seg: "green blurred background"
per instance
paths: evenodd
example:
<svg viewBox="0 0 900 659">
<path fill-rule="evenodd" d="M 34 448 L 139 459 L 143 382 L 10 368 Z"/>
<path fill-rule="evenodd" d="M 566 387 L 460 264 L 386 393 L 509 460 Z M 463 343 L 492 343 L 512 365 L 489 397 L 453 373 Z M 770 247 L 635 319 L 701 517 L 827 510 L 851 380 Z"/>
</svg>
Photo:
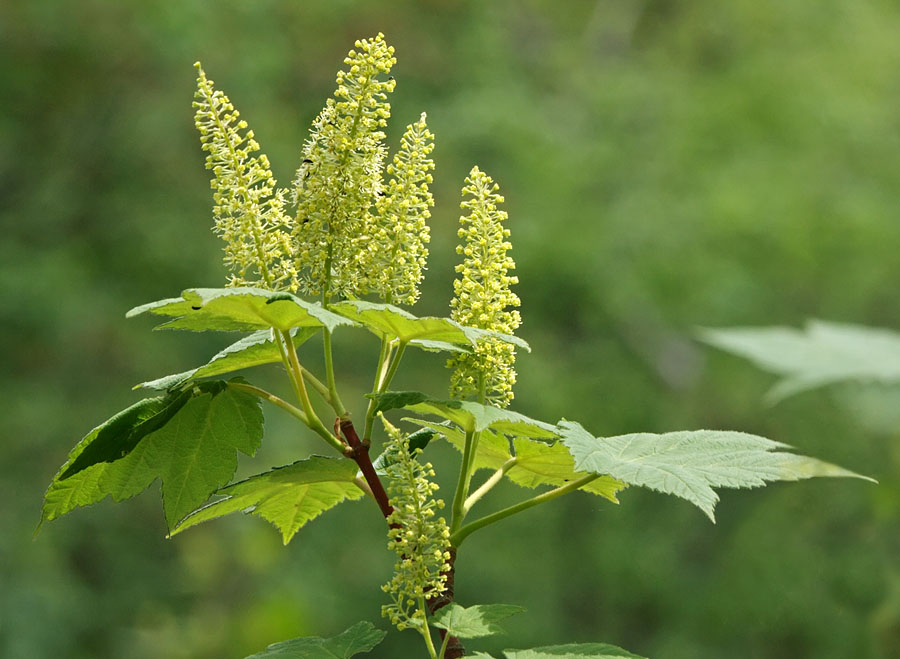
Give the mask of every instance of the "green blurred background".
<svg viewBox="0 0 900 659">
<path fill-rule="evenodd" d="M 504 187 L 521 284 L 523 335 L 535 352 L 521 356 L 515 409 L 550 422 L 566 415 L 601 435 L 708 427 L 760 433 L 881 480 L 881 485 L 831 480 L 724 493 L 715 526 L 688 503 L 635 489 L 622 493 L 620 507 L 580 494 L 525 513 L 470 539 L 460 554 L 457 593 L 461 603 L 509 602 L 529 608 L 506 625 L 510 636 L 477 645 L 486 651 L 572 641 L 606 641 L 658 659 L 782 658 L 857 659 L 900 657 L 900 434 L 828 392 L 812 392 L 767 409 L 761 397 L 773 380 L 739 360 L 709 351 L 691 340 L 695 326 L 799 324 L 808 316 L 900 328 L 900 8 L 895 1 L 637 0 L 495 2 L 294 0 L 152 2 L 7 0 L 0 5 L 0 322 L 4 435 L 0 448 L 0 656 L 7 658 L 240 658 L 278 640 L 306 634 L 333 635 L 362 618 L 377 622 L 392 559 L 371 502 L 347 504 L 311 523 L 284 549 L 275 530 L 256 518 L 225 519 L 166 540 L 157 487 L 120 506 L 105 502 L 50 524 L 32 541 L 44 488 L 75 442 L 98 422 L 137 399 L 132 384 L 199 364 L 230 339 L 156 332 L 147 319 L 124 321 L 127 308 L 193 287 L 222 285 L 221 244 L 211 233 L 211 198 L 191 111 L 197 59 L 248 119 L 282 183 L 291 179 L 308 125 L 333 89 L 335 72 L 354 39 L 383 31 L 398 53 L 390 145 L 423 109 L 437 138 L 432 256 L 421 314 L 443 314 L 450 298 L 459 187 L 476 162 Z M 266 445 L 243 475 L 292 460 L 306 446 L 285 418 L 269 413 Z M 352 387 L 369 384 L 375 345 L 365 334 L 347 333 L 337 344 Z M 412 357 L 396 385 L 444 393 L 447 375 L 437 355 Z M 375 657 L 420 657 L 419 640 L 410 632 L 392 635 Z M 433 452 L 448 496 L 456 463 L 452 451 L 438 445 Z M 523 495 L 511 485 L 499 490 L 500 505 Z M 251 376 L 280 387 L 275 368 Z"/>
</svg>

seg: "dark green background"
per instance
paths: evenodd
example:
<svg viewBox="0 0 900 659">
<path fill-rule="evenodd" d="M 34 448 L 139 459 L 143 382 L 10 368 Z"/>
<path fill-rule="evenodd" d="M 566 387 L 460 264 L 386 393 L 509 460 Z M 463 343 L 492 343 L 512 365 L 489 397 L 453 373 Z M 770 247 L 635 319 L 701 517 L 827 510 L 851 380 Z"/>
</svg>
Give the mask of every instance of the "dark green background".
<svg viewBox="0 0 900 659">
<path fill-rule="evenodd" d="M 211 232 L 211 198 L 190 108 L 197 59 L 248 119 L 282 183 L 292 177 L 307 127 L 334 87 L 334 74 L 354 39 L 383 31 L 398 53 L 390 144 L 423 109 L 437 138 L 432 257 L 420 313 L 443 314 L 450 297 L 459 188 L 474 163 L 502 183 L 521 284 L 523 335 L 535 353 L 521 356 L 515 409 L 550 422 L 566 415 L 601 435 L 707 427 L 752 431 L 880 479 L 880 485 L 830 479 L 723 495 L 716 526 L 688 503 L 635 489 L 622 493 L 620 507 L 580 494 L 523 514 L 471 538 L 460 554 L 457 592 L 461 603 L 504 602 L 525 605 L 529 612 L 507 622 L 508 637 L 471 645 L 487 650 L 574 641 L 606 641 L 658 659 L 778 658 L 871 659 L 900 656 L 900 445 L 896 428 L 881 432 L 829 392 L 812 392 L 767 409 L 760 400 L 773 378 L 691 341 L 694 326 L 799 324 L 808 316 L 900 328 L 900 7 L 887 0 L 785 2 L 752 0 L 411 2 L 8 0 L 0 6 L 0 328 L 3 428 L 0 449 L 0 654 L 5 658 L 240 658 L 277 640 L 308 634 L 333 635 L 361 618 L 377 622 L 391 563 L 382 522 L 370 501 L 348 504 L 309 524 L 283 549 L 278 532 L 256 518 L 226 519 L 166 540 L 157 487 L 121 506 L 105 502 L 48 525 L 32 540 L 44 488 L 72 445 L 98 422 L 137 399 L 132 384 L 197 365 L 228 342 L 228 338 L 150 332 L 150 321 L 123 319 L 127 308 L 195 286 L 222 285 L 221 246 Z M 258 461 L 242 463 L 241 474 L 253 473 L 318 448 L 275 411 Z M 348 392 L 369 385 L 375 344 L 367 335 L 347 332 L 337 343 Z M 411 358 L 396 385 L 444 393 L 447 377 L 440 356 Z M 374 657 L 423 655 L 414 633 L 394 634 Z M 448 497 L 457 463 L 451 451 L 438 446 L 433 455 Z M 280 388 L 277 368 L 249 376 Z M 512 485 L 498 490 L 506 503 L 524 494 Z"/>
</svg>

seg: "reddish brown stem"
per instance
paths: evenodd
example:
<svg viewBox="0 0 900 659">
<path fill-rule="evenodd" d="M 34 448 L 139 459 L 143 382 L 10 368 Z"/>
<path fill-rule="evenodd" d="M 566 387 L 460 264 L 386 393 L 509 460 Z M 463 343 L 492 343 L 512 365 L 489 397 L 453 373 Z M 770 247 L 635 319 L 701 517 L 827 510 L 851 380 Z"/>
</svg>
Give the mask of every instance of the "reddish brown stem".
<svg viewBox="0 0 900 659">
<path fill-rule="evenodd" d="M 384 517 L 388 518 L 393 511 L 386 492 L 374 468 L 369 453 L 369 445 L 360 440 L 350 419 L 337 419 L 334 426 L 340 429 L 340 433 L 336 433 L 338 437 L 342 435 L 349 447 L 348 457 L 352 458 L 358 465 L 378 504 Z M 449 548 L 450 558 L 447 562 L 445 572 L 447 576 L 445 592 L 427 601 L 428 608 L 432 614 L 453 601 L 454 597 L 454 585 L 456 548 Z M 444 655 L 444 659 L 458 659 L 465 656 L 465 650 L 458 638 L 451 636 Z M 439 629 L 442 643 L 447 632 Z M 390 524 L 391 528 L 399 528 L 400 524 Z"/>
<path fill-rule="evenodd" d="M 441 594 L 427 600 L 427 605 L 432 615 L 441 608 L 453 602 L 454 598 L 455 563 L 457 550 L 453 546 L 449 550 L 450 557 L 445 564 L 446 568 L 443 574 L 446 574 L 445 589 Z M 465 656 L 465 650 L 461 642 L 457 637 L 451 636 L 447 644 L 447 648 L 443 659 L 457 659 Z M 438 629 L 442 643 L 448 631 L 443 629 Z"/>
<path fill-rule="evenodd" d="M 369 453 L 369 445 L 361 441 L 358 436 L 351 420 L 347 419 L 341 419 L 339 425 L 342 433 L 351 449 L 349 455 L 357 464 L 371 490 L 376 501 L 385 519 L 394 511 L 389 502 L 388 496 L 373 466 Z"/>
</svg>

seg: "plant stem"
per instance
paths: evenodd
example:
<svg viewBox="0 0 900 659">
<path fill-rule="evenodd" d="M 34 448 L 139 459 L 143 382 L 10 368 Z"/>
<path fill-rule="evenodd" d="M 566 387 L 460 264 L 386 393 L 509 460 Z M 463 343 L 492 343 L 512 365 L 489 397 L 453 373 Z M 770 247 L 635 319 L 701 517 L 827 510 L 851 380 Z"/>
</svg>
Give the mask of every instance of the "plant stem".
<svg viewBox="0 0 900 659">
<path fill-rule="evenodd" d="M 383 370 L 389 356 L 391 348 L 386 336 L 382 338 L 381 348 L 372 389 L 373 394 L 379 393 L 379 388 L 383 379 Z M 369 443 L 371 439 L 375 415 L 376 400 L 370 399 L 366 410 L 363 438 L 363 443 Z"/>
<path fill-rule="evenodd" d="M 307 418 L 306 425 L 318 434 L 343 455 L 347 453 L 347 447 L 324 426 L 314 411 L 305 386 L 301 367 L 289 332 L 279 331 L 282 340 L 278 342 L 289 376 Z"/>
<path fill-rule="evenodd" d="M 268 401 L 281 408 L 302 421 L 305 425 L 309 425 L 309 420 L 304 412 L 275 395 L 260 388 L 249 384 L 237 382 L 228 382 L 227 386 L 233 389 L 246 392 Z"/>
<path fill-rule="evenodd" d="M 493 474 L 474 492 L 465 500 L 463 507 L 464 513 L 468 513 L 474 504 L 479 500 L 498 483 L 509 470 L 517 464 L 517 458 L 514 457 L 506 462 Z"/>
<path fill-rule="evenodd" d="M 389 517 L 393 510 L 383 485 L 371 461 L 368 444 L 361 442 L 350 419 L 340 419 L 340 429 L 350 448 L 345 454 L 356 462 L 365 480 L 372 492 L 372 495 L 385 518 Z"/>
<path fill-rule="evenodd" d="M 464 449 L 461 463 L 459 476 L 452 506 L 450 530 L 451 534 L 455 533 L 460 527 L 465 516 L 465 501 L 467 496 L 470 479 L 470 466 L 473 461 L 472 455 L 476 437 L 479 434 L 474 431 L 467 431 L 466 433 Z"/>
<path fill-rule="evenodd" d="M 334 407 L 328 387 L 317 378 L 307 369 L 301 365 L 301 370 L 303 376 L 313 389 L 315 389 L 330 406 Z"/>
<path fill-rule="evenodd" d="M 444 659 L 448 644 L 450 639 L 452 638 L 451 635 L 445 633 L 443 636 L 443 641 L 439 652 L 438 659 Z"/>
<path fill-rule="evenodd" d="M 387 389 L 397 371 L 400 362 L 407 346 L 407 342 L 400 341 L 396 351 L 391 358 L 389 369 L 379 387 L 379 393 L 380 393 Z"/>
<path fill-rule="evenodd" d="M 420 630 L 425 641 L 431 659 L 438 659 L 438 655 L 435 649 L 431 635 L 430 629 L 427 622 L 427 614 Z M 425 597 L 421 596 L 419 599 L 419 607 L 422 612 L 427 612 Z M 443 654 L 443 646 L 442 648 L 442 656 Z"/>
<path fill-rule="evenodd" d="M 331 333 L 326 327 L 323 334 L 324 338 L 324 349 L 327 387 L 329 394 L 330 402 L 337 416 L 344 418 L 348 415 L 338 394 L 335 380 L 333 364 L 332 349 Z"/>
<path fill-rule="evenodd" d="M 455 564 L 457 553 L 456 548 L 451 546 L 447 550 L 451 557 L 446 561 L 444 573 L 446 578 L 444 591 L 434 597 L 427 600 L 428 609 L 433 614 L 440 609 L 454 601 L 455 593 Z M 439 629 L 439 633 L 442 639 L 442 659 L 457 659 L 465 655 L 465 650 L 458 638 L 443 629 Z"/>
<path fill-rule="evenodd" d="M 517 513 L 537 505 L 551 500 L 578 489 L 600 477 L 600 474 L 589 474 L 571 482 L 527 500 L 488 515 L 457 530 L 451 532 L 450 542 L 453 547 L 458 547 L 469 534 L 479 529 Z"/>
</svg>

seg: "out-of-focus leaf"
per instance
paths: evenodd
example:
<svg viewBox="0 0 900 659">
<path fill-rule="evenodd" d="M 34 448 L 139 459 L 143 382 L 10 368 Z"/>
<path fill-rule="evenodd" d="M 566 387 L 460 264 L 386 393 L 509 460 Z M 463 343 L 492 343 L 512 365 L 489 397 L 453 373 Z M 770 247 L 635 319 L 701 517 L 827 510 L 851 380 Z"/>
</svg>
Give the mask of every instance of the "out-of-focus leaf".
<svg viewBox="0 0 900 659">
<path fill-rule="evenodd" d="M 278 362 L 281 360 L 281 354 L 274 340 L 271 328 L 254 332 L 227 347 L 215 355 L 203 366 L 184 372 L 141 383 L 134 388 L 164 390 L 181 385 L 190 380 L 222 374 L 259 365 Z M 290 329 L 295 347 L 299 346 L 320 331 L 318 327 L 303 327 Z"/>
<path fill-rule="evenodd" d="M 377 401 L 376 411 L 404 408 L 416 412 L 436 415 L 451 421 L 467 432 L 482 431 L 488 429 L 514 436 L 525 436 L 540 439 L 554 439 L 558 437 L 558 432 L 554 426 L 511 411 L 468 401 L 434 399 L 421 392 L 407 391 L 405 392 L 388 392 L 370 395 Z"/>
<path fill-rule="evenodd" d="M 358 654 L 368 652 L 380 643 L 387 634 L 383 631 L 379 630 L 368 622 L 360 622 L 333 638 L 310 637 L 298 638 L 270 645 L 262 652 L 249 656 L 244 659 L 348 659 Z"/>
<path fill-rule="evenodd" d="M 762 369 L 784 376 L 766 395 L 773 402 L 804 391 L 847 380 L 884 382 L 900 382 L 900 333 L 888 330 L 855 325 L 810 321 L 804 330 L 781 327 L 704 329 L 700 331 L 700 339 L 721 349 L 748 359 Z"/>
<path fill-rule="evenodd" d="M 196 510 L 180 521 L 172 531 L 172 535 L 203 522 L 235 512 L 241 511 L 259 516 L 273 524 L 281 531 L 284 544 L 288 543 L 296 532 L 305 524 L 327 510 L 347 499 L 353 500 L 362 497 L 364 493 L 354 482 L 357 472 L 357 465 L 351 460 L 314 456 L 289 465 L 273 469 L 220 489 L 217 493 L 226 497 Z"/>
<path fill-rule="evenodd" d="M 526 610 L 520 606 L 501 604 L 479 605 L 464 607 L 454 602 L 443 607 L 436 612 L 432 621 L 433 626 L 446 630 L 449 634 L 461 638 L 476 638 L 505 633 L 497 622 L 510 616 Z"/>
<path fill-rule="evenodd" d="M 646 659 L 612 645 L 601 643 L 587 643 L 585 644 L 569 644 L 543 647 L 525 650 L 504 650 L 504 656 L 508 659 Z"/>
<path fill-rule="evenodd" d="M 145 405 L 133 407 L 94 430 L 77 445 L 47 491 L 41 519 L 52 520 L 79 506 L 90 505 L 110 495 L 118 502 L 145 490 L 157 478 L 162 480 L 164 513 L 169 528 L 231 479 L 237 467 L 236 450 L 252 456 L 260 444 L 263 432 L 263 418 L 257 398 L 228 388 L 221 382 L 198 383 L 182 392 L 151 400 L 174 401 L 161 412 L 145 417 L 161 404 L 144 401 Z M 168 415 L 161 425 L 155 425 L 161 415 Z M 179 409 L 169 416 L 167 411 L 177 404 Z M 98 449 L 92 448 L 95 443 L 103 445 Z M 152 432 L 143 432 L 154 425 Z M 135 422 L 129 428 L 126 421 Z"/>
<path fill-rule="evenodd" d="M 683 498 L 697 505 L 714 522 L 714 508 L 719 498 L 713 487 L 750 488 L 763 486 L 769 481 L 794 481 L 814 477 L 852 477 L 870 479 L 827 462 L 778 450 L 791 447 L 765 438 L 740 432 L 703 430 L 671 432 L 663 434 L 639 433 L 612 437 L 594 437 L 576 423 L 564 421 L 560 423 L 563 441 L 575 459 L 575 468 L 580 471 L 610 475 L 628 484 L 641 486 Z"/>
<path fill-rule="evenodd" d="M 156 329 L 171 329 L 231 331 L 249 331 L 272 328 L 284 331 L 296 327 L 325 327 L 332 331 L 336 326 L 353 324 L 351 320 L 327 310 L 317 302 L 309 302 L 289 293 L 246 287 L 218 288 L 197 288 L 185 290 L 180 298 L 173 298 L 149 303 L 131 309 L 125 316 L 130 318 L 147 312 L 174 318 L 160 325 Z"/>
</svg>

